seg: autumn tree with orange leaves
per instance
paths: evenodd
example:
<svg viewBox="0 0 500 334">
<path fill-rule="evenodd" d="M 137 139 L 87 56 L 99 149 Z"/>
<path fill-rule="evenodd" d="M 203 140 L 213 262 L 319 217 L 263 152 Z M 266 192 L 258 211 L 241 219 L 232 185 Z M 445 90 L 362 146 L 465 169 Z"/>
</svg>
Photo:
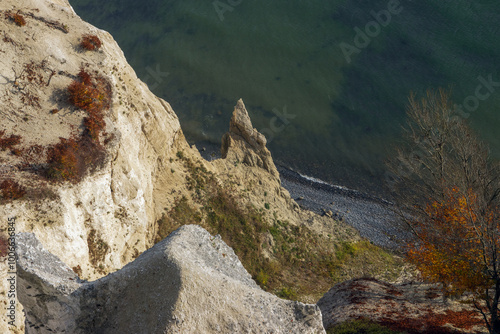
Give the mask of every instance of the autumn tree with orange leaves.
<svg viewBox="0 0 500 334">
<path fill-rule="evenodd" d="M 500 170 L 499 163 L 491 158 L 489 148 L 478 139 L 465 121 L 455 113 L 447 91 L 440 90 L 436 92 L 429 91 L 424 99 L 417 100 L 414 95 L 410 96 L 407 112 L 409 123 L 405 129 L 407 142 L 399 151 L 396 158 L 389 165 L 394 175 L 392 186 L 404 217 L 416 237 L 408 246 L 407 258 L 419 269 L 425 279 L 443 284 L 445 292 L 452 294 L 469 294 L 477 310 L 481 314 L 490 333 L 500 334 L 499 302 L 500 298 Z"/>
</svg>

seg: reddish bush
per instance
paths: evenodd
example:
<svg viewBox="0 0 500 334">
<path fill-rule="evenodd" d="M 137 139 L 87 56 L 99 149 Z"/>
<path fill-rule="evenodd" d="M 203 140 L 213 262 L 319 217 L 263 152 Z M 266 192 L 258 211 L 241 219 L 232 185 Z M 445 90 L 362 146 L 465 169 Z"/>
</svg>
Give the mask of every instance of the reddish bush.
<svg viewBox="0 0 500 334">
<path fill-rule="evenodd" d="M 109 106 L 111 92 L 110 94 L 110 88 L 104 78 L 98 77 L 94 78 L 87 72 L 82 68 L 78 74 L 79 80 L 74 80 L 68 88 L 69 100 L 75 106 L 88 112 L 100 112 Z"/>
<path fill-rule="evenodd" d="M 89 168 L 94 168 L 103 162 L 104 154 L 104 150 L 99 141 L 100 134 L 105 129 L 104 110 L 108 109 L 111 101 L 111 86 L 105 78 L 96 75 L 92 76 L 83 67 L 78 74 L 78 79 L 74 80 L 68 87 L 69 101 L 75 106 L 86 111 L 89 115 L 83 119 L 83 124 L 85 129 L 81 137 L 67 139 L 61 138 L 59 143 L 49 147 L 47 158 L 48 168 L 45 173 L 49 179 L 63 181 L 67 180 L 75 182 L 79 180 Z"/>
<path fill-rule="evenodd" d="M 84 49 L 91 51 L 98 50 L 102 45 L 102 43 L 100 39 L 95 35 L 94 35 L 87 34 L 82 36 L 82 42 L 81 40 L 80 46 Z"/>
<path fill-rule="evenodd" d="M 78 72 L 78 77 L 79 77 L 82 83 L 88 86 L 90 86 L 92 83 L 92 79 L 91 75 L 87 72 L 86 73 L 85 69 L 81 68 L 79 74 Z"/>
<path fill-rule="evenodd" d="M 12 180 L 9 179 L 4 181 L 0 184 L 0 188 L 4 199 L 13 200 L 21 198 L 26 194 L 25 188 L 21 186 L 16 182 Z"/>
<path fill-rule="evenodd" d="M 0 131 L 0 146 L 1 150 L 11 149 L 12 151 L 13 147 L 13 146 L 18 145 L 21 141 L 21 136 L 16 135 L 12 135 L 9 137 L 3 138 L 5 131 Z"/>
<path fill-rule="evenodd" d="M 60 142 L 53 146 L 49 147 L 48 157 L 47 161 L 49 165 L 47 174 L 50 179 L 59 180 L 70 180 L 77 181 L 81 176 L 77 154 L 79 146 L 77 141 L 73 138 L 68 139 L 60 138 Z"/>
<path fill-rule="evenodd" d="M 72 82 L 68 88 L 70 102 L 77 107 L 82 109 L 88 112 L 88 116 L 84 120 L 85 131 L 84 135 L 88 135 L 94 141 L 98 142 L 100 133 L 105 129 L 105 125 L 103 111 L 109 107 L 111 99 L 111 86 L 107 80 L 99 76 L 92 77 L 89 73 L 82 68 L 78 74 L 79 79 Z"/>
<path fill-rule="evenodd" d="M 98 142 L 100 133 L 105 127 L 105 123 L 103 119 L 103 115 L 100 113 L 91 113 L 88 117 L 84 118 L 84 126 L 86 130 L 86 131 L 91 138 L 93 140 L 97 142 Z"/>
<path fill-rule="evenodd" d="M 26 23 L 24 17 L 18 13 L 13 13 L 9 11 L 8 10 L 5 14 L 5 18 L 13 22 L 17 25 L 20 26 L 24 26 Z"/>
<path fill-rule="evenodd" d="M 7 256 L 8 252 L 8 240 L 7 236 L 0 234 L 0 258 Z"/>
<path fill-rule="evenodd" d="M 47 162 L 49 166 L 46 171 L 46 175 L 49 179 L 57 181 L 69 181 L 76 182 L 81 179 L 87 170 L 98 167 L 104 160 L 105 153 L 103 148 L 98 142 L 94 142 L 89 136 L 83 136 L 77 139 L 73 138 L 67 139 L 61 138 L 59 143 L 48 148 Z"/>
<path fill-rule="evenodd" d="M 99 100 L 99 95 L 97 90 L 91 85 L 87 85 L 83 82 L 78 81 L 74 80 L 68 88 L 69 96 L 69 101 L 74 105 L 79 108 L 87 111 L 92 110 L 98 108 Z"/>
</svg>

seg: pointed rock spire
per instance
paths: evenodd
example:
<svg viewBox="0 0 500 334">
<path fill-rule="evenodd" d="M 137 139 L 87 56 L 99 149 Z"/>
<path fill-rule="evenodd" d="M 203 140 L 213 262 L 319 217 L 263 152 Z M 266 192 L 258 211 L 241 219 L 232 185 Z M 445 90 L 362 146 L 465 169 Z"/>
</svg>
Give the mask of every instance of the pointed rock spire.
<svg viewBox="0 0 500 334">
<path fill-rule="evenodd" d="M 229 132 L 224 135 L 222 139 L 221 152 L 222 158 L 234 160 L 236 162 L 242 162 L 250 166 L 256 166 L 264 169 L 274 176 L 279 178 L 279 174 L 275 166 L 270 153 L 266 146 L 267 142 L 265 136 L 256 130 L 253 126 L 250 118 L 242 99 L 239 99 L 236 105 L 231 118 Z"/>
</svg>

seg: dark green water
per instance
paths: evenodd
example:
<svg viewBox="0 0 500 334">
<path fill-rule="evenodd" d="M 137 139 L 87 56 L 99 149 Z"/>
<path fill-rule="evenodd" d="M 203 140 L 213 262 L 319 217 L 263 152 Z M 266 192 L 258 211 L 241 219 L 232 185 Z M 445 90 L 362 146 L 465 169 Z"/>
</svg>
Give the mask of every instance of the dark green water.
<svg viewBox="0 0 500 334">
<path fill-rule="evenodd" d="M 430 0 L 398 1 L 302 0 L 246 0 L 218 1 L 230 9 L 219 16 L 212 1 L 190 0 L 175 1 L 171 0 L 120 1 L 70 0 L 73 7 L 82 18 L 113 35 L 138 74 L 155 93 L 171 103 L 189 140 L 219 143 L 222 134 L 227 131 L 231 113 L 238 98 L 243 98 L 256 128 L 266 134 L 273 156 L 281 163 L 327 181 L 352 187 L 373 190 L 383 184 L 384 160 L 392 154 L 391 148 L 398 143 L 408 95 L 412 91 L 422 94 L 427 88 L 451 87 L 457 105 L 475 94 L 479 76 L 500 83 L 498 60 L 500 53 L 500 3 L 496 0 Z M 470 121 L 483 138 L 489 142 L 496 157 L 500 156 L 500 85 L 480 90 L 490 95 L 480 100 L 469 98 Z M 339 43 L 354 45 L 355 27 L 364 30 L 367 23 L 375 22 L 371 12 L 379 13 L 390 6 L 396 12 L 378 32 L 373 24 L 370 41 L 347 61 Z"/>
</svg>

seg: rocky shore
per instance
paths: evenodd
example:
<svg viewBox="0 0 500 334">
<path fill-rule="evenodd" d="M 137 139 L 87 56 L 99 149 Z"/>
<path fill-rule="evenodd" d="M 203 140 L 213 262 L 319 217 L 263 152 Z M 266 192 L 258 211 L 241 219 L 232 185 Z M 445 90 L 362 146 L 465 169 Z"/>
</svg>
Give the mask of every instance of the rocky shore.
<svg viewBox="0 0 500 334">
<path fill-rule="evenodd" d="M 374 197 L 365 193 L 338 186 L 334 186 L 305 176 L 281 166 L 278 170 L 280 174 L 282 185 L 302 208 L 310 210 L 318 214 L 327 215 L 344 221 L 358 230 L 361 235 L 377 245 L 394 250 L 399 249 L 403 241 L 408 240 L 411 236 L 405 225 L 395 211 L 394 204 L 383 199 Z"/>
</svg>

